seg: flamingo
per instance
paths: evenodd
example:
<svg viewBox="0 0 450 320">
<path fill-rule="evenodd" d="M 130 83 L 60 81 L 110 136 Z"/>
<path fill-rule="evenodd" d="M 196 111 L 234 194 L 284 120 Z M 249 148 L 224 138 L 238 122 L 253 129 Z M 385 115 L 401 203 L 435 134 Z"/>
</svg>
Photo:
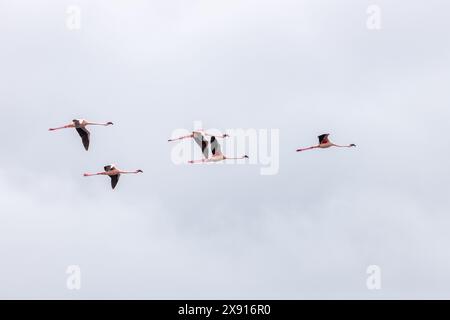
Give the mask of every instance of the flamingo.
<svg viewBox="0 0 450 320">
<path fill-rule="evenodd" d="M 343 145 L 337 145 L 331 142 L 330 141 L 328 138 L 329 134 L 321 134 L 323 135 L 318 136 L 319 142 L 319 144 L 315 146 L 313 146 L 306 148 L 298 149 L 295 151 L 299 152 L 312 149 L 319 148 L 339 147 L 345 147 L 347 148 L 352 147 L 356 147 L 356 145 L 355 144 Z"/>
<path fill-rule="evenodd" d="M 196 131 L 194 131 L 189 135 L 183 136 L 176 138 L 167 140 L 169 141 L 169 142 L 186 139 L 191 138 L 195 139 L 194 140 L 201 149 L 205 159 L 207 159 L 209 155 L 208 146 L 209 142 L 205 139 L 205 136 L 209 136 L 213 137 L 214 136 L 205 132 L 201 129 L 200 129 Z M 229 137 L 229 135 L 228 134 L 224 134 L 220 136 L 217 137 L 224 138 Z"/>
<path fill-rule="evenodd" d="M 119 180 L 121 174 L 136 174 L 143 173 L 143 171 L 139 169 L 134 171 L 123 171 L 119 169 L 113 164 L 109 165 L 104 166 L 104 172 L 94 173 L 84 173 L 83 175 L 86 177 L 100 175 L 106 175 L 110 177 L 111 179 L 111 183 L 112 189 L 116 189 L 115 188 Z"/>
<path fill-rule="evenodd" d="M 229 159 L 236 159 L 234 160 L 249 158 L 246 154 L 240 157 L 226 157 L 226 156 L 222 154 L 220 145 L 217 140 L 215 136 L 212 136 L 210 140 L 210 144 L 212 155 L 212 157 L 199 160 L 192 160 L 188 162 L 191 163 L 198 163 L 213 162 L 217 162 Z"/>
<path fill-rule="evenodd" d="M 71 128 L 75 128 L 79 134 L 82 140 L 83 145 L 86 151 L 88 151 L 89 147 L 90 139 L 90 133 L 88 129 L 86 127 L 90 125 L 95 125 L 106 126 L 113 125 L 113 123 L 112 122 L 100 123 L 89 122 L 84 119 L 73 119 L 72 122 L 64 126 L 55 128 L 50 128 L 49 131 L 53 131 L 63 129 Z"/>
</svg>

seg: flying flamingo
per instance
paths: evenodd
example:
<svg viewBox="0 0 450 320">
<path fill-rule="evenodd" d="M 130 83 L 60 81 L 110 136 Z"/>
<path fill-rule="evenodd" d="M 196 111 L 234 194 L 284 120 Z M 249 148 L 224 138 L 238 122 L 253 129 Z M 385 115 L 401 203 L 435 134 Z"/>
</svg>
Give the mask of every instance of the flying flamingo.
<svg viewBox="0 0 450 320">
<path fill-rule="evenodd" d="M 178 138 L 170 139 L 168 140 L 169 142 L 186 139 L 191 138 L 195 139 L 194 140 L 201 149 L 205 159 L 207 159 L 209 155 L 208 148 L 209 143 L 205 138 L 205 136 L 209 136 L 213 137 L 214 136 L 205 132 L 201 129 L 200 129 L 196 131 L 193 131 L 190 135 L 182 136 Z M 220 136 L 217 137 L 224 138 L 229 137 L 229 135 L 228 134 L 224 134 Z"/>
<path fill-rule="evenodd" d="M 86 127 L 90 125 L 95 125 L 106 126 L 113 125 L 113 123 L 112 122 L 100 123 L 89 122 L 83 119 L 73 119 L 72 122 L 67 125 L 61 127 L 55 128 L 50 128 L 49 131 L 53 131 L 63 129 L 71 128 L 75 128 L 79 134 L 82 140 L 83 145 L 86 151 L 89 149 L 90 137 L 90 133 Z"/>
<path fill-rule="evenodd" d="M 307 147 L 309 148 L 298 149 L 295 151 L 299 152 L 312 149 L 319 148 L 339 147 L 356 147 L 356 145 L 355 144 L 343 145 L 337 145 L 331 142 L 330 142 L 328 138 L 329 134 L 323 134 L 319 136 L 318 135 L 319 143 L 319 144 L 315 146 Z"/>
<path fill-rule="evenodd" d="M 250 158 L 246 155 L 240 157 L 236 157 L 230 158 L 232 157 L 226 157 L 226 156 L 222 154 L 220 145 L 217 140 L 215 136 L 212 136 L 210 142 L 211 151 L 212 153 L 212 157 L 199 160 L 192 160 L 188 162 L 191 163 L 198 163 L 213 162 L 217 162 L 229 159 L 235 159 L 235 160 L 239 159 Z"/>
<path fill-rule="evenodd" d="M 123 171 L 117 168 L 115 165 L 111 164 L 104 167 L 105 172 L 93 173 L 84 173 L 85 178 L 86 177 L 100 175 L 106 175 L 110 177 L 111 179 L 111 184 L 113 190 L 116 186 L 119 180 L 121 174 L 134 174 L 143 173 L 143 171 L 139 169 L 134 171 Z"/>
</svg>

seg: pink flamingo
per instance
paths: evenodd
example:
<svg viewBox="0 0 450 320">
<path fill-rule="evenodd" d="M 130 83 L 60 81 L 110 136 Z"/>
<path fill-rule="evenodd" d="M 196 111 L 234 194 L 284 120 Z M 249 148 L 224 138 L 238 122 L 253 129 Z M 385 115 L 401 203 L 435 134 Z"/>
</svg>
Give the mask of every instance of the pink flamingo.
<svg viewBox="0 0 450 320">
<path fill-rule="evenodd" d="M 89 122 L 83 119 L 73 119 L 72 122 L 67 125 L 60 127 L 54 128 L 50 128 L 49 131 L 53 131 L 63 129 L 71 128 L 75 128 L 79 134 L 82 140 L 83 145 L 86 151 L 89 149 L 90 139 L 90 133 L 87 129 L 86 127 L 90 125 L 95 125 L 106 126 L 113 125 L 113 123 L 112 122 L 100 123 Z"/>
<path fill-rule="evenodd" d="M 355 144 L 343 145 L 337 145 L 331 142 L 330 142 L 328 138 L 329 134 L 323 134 L 319 136 L 318 135 L 319 143 L 319 144 L 315 146 L 313 146 L 306 148 L 298 149 L 295 151 L 299 152 L 307 150 L 309 150 L 317 148 L 321 148 L 338 147 L 345 147 L 347 148 L 352 147 L 356 147 L 356 145 Z"/>
<path fill-rule="evenodd" d="M 84 173 L 85 178 L 86 177 L 100 175 L 105 175 L 110 177 L 111 179 L 111 184 L 113 190 L 116 186 L 119 180 L 121 174 L 134 174 L 143 173 L 143 171 L 139 169 L 134 171 L 123 171 L 117 168 L 115 165 L 111 164 L 104 167 L 105 172 L 93 173 Z"/>
<path fill-rule="evenodd" d="M 221 161 L 229 159 L 241 159 L 250 158 L 246 155 L 240 157 L 236 157 L 230 158 L 232 157 L 226 157 L 226 156 L 222 154 L 220 145 L 215 137 L 216 136 L 212 136 L 210 142 L 212 157 L 199 160 L 192 160 L 188 162 L 191 163 L 197 163 L 216 162 Z"/>
<path fill-rule="evenodd" d="M 197 130 L 192 132 L 190 135 L 182 136 L 178 138 L 170 139 L 168 140 L 169 142 L 186 139 L 193 138 L 194 140 L 201 149 L 205 159 L 207 159 L 209 155 L 208 146 L 209 142 L 205 139 L 205 136 L 209 136 L 213 137 L 213 135 L 206 133 L 203 129 L 199 129 Z M 217 137 L 224 138 L 229 137 L 229 135 L 228 134 L 224 134 L 222 135 Z"/>
</svg>

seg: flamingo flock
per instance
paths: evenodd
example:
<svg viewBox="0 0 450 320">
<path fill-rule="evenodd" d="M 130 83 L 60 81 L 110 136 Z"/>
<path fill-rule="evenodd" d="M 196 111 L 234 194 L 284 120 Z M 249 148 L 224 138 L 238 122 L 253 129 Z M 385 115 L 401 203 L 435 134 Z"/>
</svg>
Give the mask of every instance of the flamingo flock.
<svg viewBox="0 0 450 320">
<path fill-rule="evenodd" d="M 222 153 L 220 144 L 217 139 L 218 138 L 224 139 L 230 136 L 227 134 L 217 135 L 209 134 L 202 129 L 198 129 L 191 132 L 191 134 L 167 140 L 171 142 L 187 139 L 193 139 L 200 148 L 203 155 L 203 159 L 192 160 L 188 161 L 189 164 L 216 162 L 227 160 L 236 160 L 249 158 L 248 155 L 244 155 L 237 157 L 228 157 Z M 69 124 L 59 127 L 49 129 L 49 131 L 54 131 L 64 129 L 74 128 L 80 136 L 85 150 L 88 151 L 90 143 L 90 131 L 86 128 L 89 126 L 108 126 L 113 125 L 113 122 L 106 122 L 102 123 L 90 122 L 84 119 L 74 119 Z M 120 176 L 124 174 L 138 174 L 143 173 L 143 170 L 139 169 L 132 171 L 126 171 L 118 169 L 115 164 L 112 164 L 104 166 L 104 171 L 95 173 L 84 173 L 83 177 L 100 176 L 108 176 L 111 180 L 111 187 L 114 191 L 118 183 Z M 304 148 L 300 148 L 295 151 L 300 152 L 319 148 L 324 149 L 332 147 L 347 148 L 356 147 L 356 145 L 352 143 L 347 145 L 338 145 L 333 143 L 328 139 L 329 133 L 318 135 L 319 144 Z M 211 156 L 209 156 L 209 150 L 211 150 Z"/>
<path fill-rule="evenodd" d="M 75 128 L 82 140 L 83 145 L 86 151 L 90 150 L 89 149 L 90 141 L 90 131 L 85 127 L 94 125 L 101 126 L 108 126 L 113 125 L 113 122 L 100 123 L 90 122 L 84 119 L 75 119 L 70 123 L 60 127 L 54 128 L 50 128 L 49 131 L 53 131 L 63 129 Z M 139 169 L 134 171 L 124 171 L 117 168 L 116 165 L 111 164 L 104 166 L 104 171 L 96 173 L 84 173 L 83 175 L 86 177 L 101 175 L 108 176 L 111 178 L 111 185 L 112 189 L 115 189 L 121 175 L 124 174 L 134 174 L 143 173 L 143 171 Z"/>
</svg>

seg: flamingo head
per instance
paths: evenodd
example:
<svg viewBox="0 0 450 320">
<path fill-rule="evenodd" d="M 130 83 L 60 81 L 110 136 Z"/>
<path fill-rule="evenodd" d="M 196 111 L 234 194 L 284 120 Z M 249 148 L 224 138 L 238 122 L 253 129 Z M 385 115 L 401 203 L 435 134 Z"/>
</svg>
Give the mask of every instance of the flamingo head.
<svg viewBox="0 0 450 320">
<path fill-rule="evenodd" d="M 113 122 L 107 122 L 106 125 L 113 125 Z"/>
<path fill-rule="evenodd" d="M 355 144 L 351 144 L 348 146 L 352 147 L 356 147 L 356 145 Z"/>
<path fill-rule="evenodd" d="M 139 169 L 135 171 L 137 172 L 135 173 L 143 173 L 143 171 Z"/>
<path fill-rule="evenodd" d="M 229 137 L 229 135 L 227 134 L 223 134 L 223 138 Z"/>
<path fill-rule="evenodd" d="M 248 159 L 249 158 L 248 155 L 244 155 L 243 157 Z"/>
</svg>

